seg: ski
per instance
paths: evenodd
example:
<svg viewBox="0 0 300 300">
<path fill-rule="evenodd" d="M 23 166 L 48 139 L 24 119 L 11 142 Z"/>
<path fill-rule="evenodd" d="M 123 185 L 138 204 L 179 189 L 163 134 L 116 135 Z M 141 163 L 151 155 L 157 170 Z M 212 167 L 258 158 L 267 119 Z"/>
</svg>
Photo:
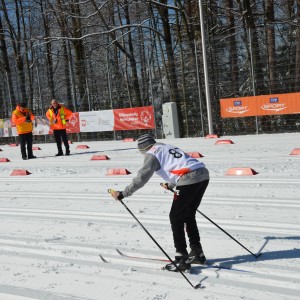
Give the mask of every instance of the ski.
<svg viewBox="0 0 300 300">
<path fill-rule="evenodd" d="M 126 254 L 122 252 L 118 249 L 115 250 L 121 255 L 121 256 L 134 259 L 148 260 L 155 261 L 166 262 L 166 263 L 170 262 L 170 260 L 161 258 L 156 258 L 155 256 L 155 258 L 139 256 L 129 255 L 131 254 Z"/>
<path fill-rule="evenodd" d="M 107 261 L 100 253 L 99 256 L 104 263 L 109 263 L 109 261 Z"/>
<path fill-rule="evenodd" d="M 161 262 L 168 263 L 170 263 L 170 260 L 157 257 L 140 256 L 128 254 L 123 252 L 118 249 L 116 249 L 117 252 L 120 256 L 131 259 L 145 260 Z M 192 266 L 197 266 L 203 268 L 209 268 L 222 269 L 226 270 L 242 272 L 248 273 L 252 273 L 254 272 L 235 268 L 234 268 L 222 266 L 215 264 L 208 264 L 204 265 L 194 265 Z M 164 269 L 164 268 L 165 267 L 161 268 Z"/>
</svg>

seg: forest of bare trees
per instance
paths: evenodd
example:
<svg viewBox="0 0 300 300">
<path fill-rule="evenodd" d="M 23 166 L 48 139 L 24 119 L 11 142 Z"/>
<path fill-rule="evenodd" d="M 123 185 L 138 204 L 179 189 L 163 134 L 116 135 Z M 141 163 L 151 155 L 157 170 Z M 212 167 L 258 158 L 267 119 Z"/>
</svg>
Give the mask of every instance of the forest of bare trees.
<svg viewBox="0 0 300 300">
<path fill-rule="evenodd" d="M 0 0 L 0 118 L 9 118 L 18 100 L 26 101 L 37 115 L 43 115 L 51 99 L 55 98 L 67 105 L 74 111 L 84 111 L 154 105 L 157 128 L 161 128 L 162 103 L 177 102 L 182 137 L 202 136 L 207 133 L 207 119 L 199 11 L 199 0 L 46 0 Z M 253 117 L 234 119 L 220 119 L 219 99 L 224 98 L 300 91 L 300 0 L 202 0 L 204 15 L 204 33 L 208 63 L 209 85 L 214 129 L 218 134 L 254 133 L 257 120 Z M 259 117 L 259 128 L 260 132 L 300 130 L 299 115 Z"/>
</svg>

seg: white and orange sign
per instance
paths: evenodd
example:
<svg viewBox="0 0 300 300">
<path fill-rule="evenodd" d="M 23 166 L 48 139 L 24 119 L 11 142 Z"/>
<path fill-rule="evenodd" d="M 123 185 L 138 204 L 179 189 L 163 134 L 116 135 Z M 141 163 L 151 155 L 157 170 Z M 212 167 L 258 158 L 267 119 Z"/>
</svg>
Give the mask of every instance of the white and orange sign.
<svg viewBox="0 0 300 300">
<path fill-rule="evenodd" d="M 151 129 L 155 128 L 154 119 L 154 110 L 152 106 L 148 106 L 146 107 L 142 107 L 108 110 L 99 111 L 79 112 L 73 113 L 67 124 L 67 133 L 91 132 L 95 132 L 119 130 Z M 36 116 L 33 132 L 33 135 L 44 135 L 54 133 L 50 130 L 48 119 L 44 116 Z M 0 119 L 0 137 L 17 136 L 15 125 L 11 124 L 10 119 Z"/>
<path fill-rule="evenodd" d="M 151 129 L 155 127 L 154 120 L 154 111 L 152 106 L 147 106 L 149 107 L 142 107 L 122 109 L 117 109 L 113 111 L 114 113 L 114 126 L 113 130 L 123 130 L 146 129 Z"/>
<path fill-rule="evenodd" d="M 289 93 L 287 94 L 280 94 L 266 95 L 235 98 L 220 99 L 221 111 L 221 117 L 226 118 L 244 117 L 253 116 L 277 115 L 286 114 L 296 114 L 300 113 L 300 93 Z"/>
<path fill-rule="evenodd" d="M 80 112 L 79 115 L 80 121 L 79 119 L 80 132 L 91 132 L 108 131 L 112 131 L 114 126 L 114 117 L 113 110 L 105 110 L 101 111 Z"/>
</svg>

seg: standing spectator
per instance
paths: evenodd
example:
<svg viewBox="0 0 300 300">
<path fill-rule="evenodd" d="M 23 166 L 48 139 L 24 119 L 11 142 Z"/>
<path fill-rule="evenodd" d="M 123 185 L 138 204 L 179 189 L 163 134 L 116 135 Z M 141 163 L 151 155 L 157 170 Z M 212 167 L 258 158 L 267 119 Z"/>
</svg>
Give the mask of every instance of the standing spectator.
<svg viewBox="0 0 300 300">
<path fill-rule="evenodd" d="M 32 133 L 33 129 L 33 125 L 32 122 L 33 122 L 35 118 L 32 112 L 32 111 L 27 108 L 26 107 L 26 103 L 22 102 L 19 102 L 12 114 L 12 121 L 16 126 L 20 141 L 20 145 L 22 157 L 23 160 L 36 158 L 37 157 L 33 155 L 32 146 L 33 137 Z M 26 143 L 27 145 L 27 154 L 26 151 Z"/>
<path fill-rule="evenodd" d="M 54 134 L 55 139 L 57 146 L 58 152 L 55 156 L 61 156 L 63 155 L 62 146 L 62 140 L 63 142 L 66 150 L 65 155 L 70 155 L 70 151 L 67 134 L 66 131 L 66 124 L 69 120 L 69 119 L 72 115 L 72 111 L 65 107 L 66 106 L 60 105 L 54 98 L 51 102 L 51 106 L 47 112 L 46 115 L 49 120 L 50 124 L 50 129 L 52 129 Z"/>
</svg>

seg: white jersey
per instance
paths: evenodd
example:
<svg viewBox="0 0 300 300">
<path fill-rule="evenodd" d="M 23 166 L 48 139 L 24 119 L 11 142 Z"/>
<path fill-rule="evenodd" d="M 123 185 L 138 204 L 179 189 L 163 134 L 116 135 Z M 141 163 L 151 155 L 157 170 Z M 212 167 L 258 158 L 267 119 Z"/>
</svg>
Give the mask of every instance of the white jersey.
<svg viewBox="0 0 300 300">
<path fill-rule="evenodd" d="M 176 184 L 180 177 L 197 169 L 201 168 L 206 166 L 201 162 L 196 159 L 192 158 L 183 151 L 177 147 L 171 145 L 165 144 L 156 144 L 146 152 L 155 156 L 159 162 L 161 167 L 156 173 L 158 175 L 163 178 L 167 182 Z"/>
</svg>

